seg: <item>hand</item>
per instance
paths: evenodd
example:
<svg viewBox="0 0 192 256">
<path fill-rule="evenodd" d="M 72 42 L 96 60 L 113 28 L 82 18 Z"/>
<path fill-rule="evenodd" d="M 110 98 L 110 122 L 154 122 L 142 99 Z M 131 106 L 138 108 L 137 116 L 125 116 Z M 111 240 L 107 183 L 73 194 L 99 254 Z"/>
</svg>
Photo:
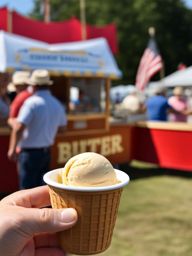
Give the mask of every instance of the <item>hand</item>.
<svg viewBox="0 0 192 256">
<path fill-rule="evenodd" d="M 4 256 L 52 256 L 50 255 L 61 256 L 65 255 L 63 251 L 59 248 L 57 239 L 56 232 L 71 228 L 77 222 L 77 214 L 75 210 L 71 208 L 61 209 L 41 208 L 50 205 L 50 200 L 47 185 L 35 188 L 21 191 L 14 193 L 0 201 L 0 254 Z"/>
<path fill-rule="evenodd" d="M 7 156 L 8 156 L 9 160 L 16 161 L 17 158 L 17 154 L 15 150 L 9 149 Z"/>
</svg>

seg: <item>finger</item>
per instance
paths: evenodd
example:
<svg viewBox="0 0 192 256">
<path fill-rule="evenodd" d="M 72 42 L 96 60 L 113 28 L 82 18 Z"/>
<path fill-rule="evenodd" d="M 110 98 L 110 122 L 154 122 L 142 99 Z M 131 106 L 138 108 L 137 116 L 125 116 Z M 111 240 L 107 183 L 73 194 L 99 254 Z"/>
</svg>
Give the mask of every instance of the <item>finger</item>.
<svg viewBox="0 0 192 256">
<path fill-rule="evenodd" d="M 20 255 L 21 256 L 34 256 L 35 254 L 35 249 L 34 245 L 33 240 L 32 240 L 28 241 L 28 242 L 24 247 Z"/>
<path fill-rule="evenodd" d="M 1 199 L 1 203 L 20 206 L 28 208 L 38 208 L 45 207 L 50 205 L 50 198 L 48 190 L 48 186 L 42 186 L 35 188 L 31 189 L 23 190 L 16 192 L 6 197 L 2 200 Z"/>
<path fill-rule="evenodd" d="M 33 256 L 31 255 L 40 256 L 46 256 L 44 255 L 49 256 L 65 256 L 65 254 L 60 248 L 56 246 L 52 248 L 48 247 L 36 248 L 33 247 L 33 243 L 31 242 L 30 242 L 24 247 L 23 251 L 22 251 L 20 256 Z"/>
<path fill-rule="evenodd" d="M 50 233 L 48 234 L 42 234 L 34 236 L 35 247 L 37 248 L 48 247 L 55 247 L 59 245 L 58 241 L 57 236 L 55 233 L 51 234 Z"/>
<path fill-rule="evenodd" d="M 44 209 L 25 209 L 25 213 L 22 214 L 22 218 L 20 220 L 20 227 L 23 232 L 24 233 L 30 235 L 28 236 L 32 236 L 36 234 L 44 232 L 51 233 L 60 231 L 65 230 L 70 228 L 76 223 L 77 219 L 77 214 L 76 210 L 72 208 L 58 209 L 42 208 Z"/>
<path fill-rule="evenodd" d="M 37 253 L 34 255 L 39 256 L 45 256 L 43 255 L 50 256 L 54 256 L 52 255 L 57 256 L 64 256 L 66 255 L 61 249 L 57 248 L 41 248 L 37 249 L 35 253 Z"/>
</svg>

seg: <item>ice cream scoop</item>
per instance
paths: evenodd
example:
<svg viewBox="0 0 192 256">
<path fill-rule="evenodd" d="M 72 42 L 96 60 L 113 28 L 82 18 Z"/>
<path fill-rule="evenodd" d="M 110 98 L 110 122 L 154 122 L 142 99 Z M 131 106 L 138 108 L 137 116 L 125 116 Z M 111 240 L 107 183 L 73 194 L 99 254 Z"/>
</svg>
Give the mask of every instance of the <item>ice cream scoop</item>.
<svg viewBox="0 0 192 256">
<path fill-rule="evenodd" d="M 85 152 L 87 153 L 82 153 L 75 156 L 70 159 L 66 164 L 62 172 L 62 183 L 66 185 L 79 186 L 107 186 L 116 184 L 120 181 L 118 181 L 113 167 L 109 161 L 103 156 L 97 153 L 91 152 Z"/>
</svg>

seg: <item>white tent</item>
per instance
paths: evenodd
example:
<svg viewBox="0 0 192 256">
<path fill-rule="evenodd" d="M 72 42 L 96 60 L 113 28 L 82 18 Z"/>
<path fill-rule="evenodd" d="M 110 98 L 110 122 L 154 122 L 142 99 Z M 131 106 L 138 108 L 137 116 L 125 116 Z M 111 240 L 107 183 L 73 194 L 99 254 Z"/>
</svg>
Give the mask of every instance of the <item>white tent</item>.
<svg viewBox="0 0 192 256">
<path fill-rule="evenodd" d="M 120 99 L 120 101 L 126 96 L 130 93 L 135 89 L 135 86 L 133 85 L 117 85 L 119 86 L 112 87 L 110 90 L 110 97 L 113 102 L 115 102 L 117 96 L 117 94 Z"/>
<path fill-rule="evenodd" d="M 183 70 L 177 71 L 166 77 L 159 81 L 159 83 L 163 86 L 167 87 L 184 86 L 192 86 L 192 66 L 189 67 Z"/>
<path fill-rule="evenodd" d="M 118 67 L 108 45 L 106 40 L 104 38 L 100 38 L 91 40 L 68 43 L 50 44 L 20 36 L 0 31 L 0 72 L 5 72 L 11 70 L 31 70 L 39 68 L 45 68 L 52 72 L 62 73 L 69 76 L 75 75 L 78 76 L 92 76 L 116 78 L 121 77 L 121 72 Z"/>
</svg>

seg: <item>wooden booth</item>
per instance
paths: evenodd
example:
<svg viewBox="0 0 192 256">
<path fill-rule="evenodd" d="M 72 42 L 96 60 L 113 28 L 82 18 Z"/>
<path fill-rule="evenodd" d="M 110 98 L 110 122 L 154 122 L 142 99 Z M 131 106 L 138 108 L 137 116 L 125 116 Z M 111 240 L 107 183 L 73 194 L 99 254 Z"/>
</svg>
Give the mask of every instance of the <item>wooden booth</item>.
<svg viewBox="0 0 192 256">
<path fill-rule="evenodd" d="M 117 79 L 121 76 L 121 72 L 118 68 L 105 39 L 102 38 L 98 39 L 67 44 L 57 44 L 51 45 L 19 36 L 12 35 L 4 32 L 0 32 L 0 55 L 5 57 L 0 64 L 0 71 L 13 73 L 16 70 L 33 70 L 39 68 L 45 68 L 49 70 L 54 85 L 50 88 L 52 92 L 60 101 L 66 110 L 68 122 L 66 132 L 57 136 L 54 144 L 52 148 L 52 156 L 51 167 L 52 169 L 64 166 L 65 162 L 72 156 L 82 152 L 91 151 L 97 152 L 105 156 L 114 164 L 124 163 L 131 160 L 131 140 L 132 126 L 124 124 L 110 122 L 110 104 L 109 93 L 112 79 Z M 0 129 L 0 160 L 2 164 L 0 168 L 0 192 L 11 192 L 18 189 L 18 182 L 17 177 L 16 164 L 7 159 L 7 154 L 10 130 L 7 126 Z"/>
<path fill-rule="evenodd" d="M 76 154 L 88 151 L 94 151 L 106 156 L 111 162 L 115 164 L 127 162 L 129 161 L 131 152 L 130 148 L 131 134 L 131 126 L 120 124 L 112 124 L 110 121 L 110 108 L 109 93 L 111 78 L 101 77 L 83 77 L 60 77 L 59 80 L 63 78 L 63 83 L 66 82 L 66 94 L 68 99 L 65 98 L 67 109 L 67 113 L 68 123 L 66 132 L 62 135 L 58 135 L 55 143 L 52 149 L 52 168 L 62 167 L 69 158 Z M 77 90 L 79 95 L 82 91 L 87 94 L 83 96 L 87 97 L 86 108 L 83 105 L 76 109 L 70 99 L 70 88 L 74 88 L 74 85 Z M 55 86 L 52 87 L 53 94 L 57 95 Z M 58 83 L 58 88 L 61 88 Z"/>
</svg>

